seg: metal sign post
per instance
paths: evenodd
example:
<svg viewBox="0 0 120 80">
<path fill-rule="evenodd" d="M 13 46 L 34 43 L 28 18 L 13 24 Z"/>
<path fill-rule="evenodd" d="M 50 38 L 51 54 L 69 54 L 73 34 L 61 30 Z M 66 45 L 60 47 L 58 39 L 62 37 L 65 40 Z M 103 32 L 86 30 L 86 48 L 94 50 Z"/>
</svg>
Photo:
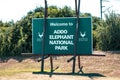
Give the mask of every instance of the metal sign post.
<svg viewBox="0 0 120 80">
<path fill-rule="evenodd" d="M 77 19 L 76 24 L 76 29 L 75 40 L 74 49 L 74 53 L 73 64 L 73 68 L 72 72 L 75 73 L 75 65 L 76 59 L 76 55 L 77 49 L 76 51 L 77 47 L 77 43 L 78 37 L 78 32 L 79 20 L 79 14 L 80 4 L 80 0 L 78 2 L 78 8 L 77 5 L 77 0 L 75 0 L 75 6 L 76 10 L 75 8 L 76 12 Z"/>
<path fill-rule="evenodd" d="M 73 66 L 72 73 L 75 73 L 75 65 L 76 59 L 76 55 L 77 49 L 76 51 L 77 47 L 77 43 L 78 37 L 78 32 L 79 20 L 79 16 L 80 4 L 80 0 L 78 2 L 78 8 L 77 5 L 77 0 L 75 0 L 75 6 L 76 10 L 75 8 L 76 12 L 77 19 L 76 22 L 76 31 L 75 38 L 74 51 L 73 62 Z"/>
<path fill-rule="evenodd" d="M 48 1 L 44 0 L 45 2 L 45 8 L 44 17 L 44 21 L 43 34 L 43 38 L 42 42 L 43 40 L 42 45 L 42 51 L 41 58 L 42 56 L 41 67 L 41 72 L 44 72 L 44 54 L 45 50 L 44 52 L 45 44 L 45 36 L 46 28 L 46 24 L 47 20 L 46 22 L 47 18 L 46 20 L 47 16 L 47 2 Z"/>
<path fill-rule="evenodd" d="M 102 6 L 103 8 L 102 4 L 102 0 L 100 0 L 100 10 L 101 20 L 102 18 Z"/>
<path fill-rule="evenodd" d="M 76 24 L 75 37 L 74 48 L 74 52 L 73 57 L 68 60 L 67 62 L 71 62 L 69 61 L 73 60 L 73 66 L 72 73 L 75 73 L 75 67 L 76 57 L 77 49 L 78 35 L 78 31 L 79 23 L 79 19 L 80 5 L 80 0 L 76 1 L 78 0 L 75 0 L 75 8 L 77 20 L 76 18 Z M 80 56 L 78 57 L 79 61 L 78 59 L 79 63 L 79 68 L 80 66 Z M 78 3 L 77 4 L 77 2 L 78 2 Z"/>
</svg>

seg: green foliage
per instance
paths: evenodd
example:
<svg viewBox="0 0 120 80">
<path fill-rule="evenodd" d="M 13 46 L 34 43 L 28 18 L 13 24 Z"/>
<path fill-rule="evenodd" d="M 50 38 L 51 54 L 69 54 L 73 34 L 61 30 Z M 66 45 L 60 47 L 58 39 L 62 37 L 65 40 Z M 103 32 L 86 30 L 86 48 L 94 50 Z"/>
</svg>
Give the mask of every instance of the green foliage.
<svg viewBox="0 0 120 80">
<path fill-rule="evenodd" d="M 4 26 L 3 25 L 3 23 L 1 19 L 0 21 L 0 27 Z"/>
<path fill-rule="evenodd" d="M 101 21 L 101 19 L 97 17 L 92 17 L 92 21 L 93 27 L 92 26 L 93 32 L 93 48 L 97 49 L 97 44 L 99 40 L 98 37 L 99 32 L 100 33 L 99 29 L 102 28 L 103 28 L 103 23 L 105 22 Z"/>
<path fill-rule="evenodd" d="M 7 51 L 8 53 L 10 49 L 9 50 L 10 46 L 11 40 L 10 42 L 11 36 L 11 28 L 6 28 L 4 29 L 3 27 L 4 31 L 0 33 L 0 40 L 1 38 L 0 43 L 1 43 L 0 46 L 0 52 L 1 54 L 0 55 L 6 56 L 7 55 Z"/>
<path fill-rule="evenodd" d="M 14 22 L 12 19 L 10 22 L 2 23 L 4 22 L 0 21 L 0 57 L 3 56 L 17 56 L 24 52 L 25 53 L 31 53 L 32 47 L 32 18 L 43 18 L 44 16 L 44 8 L 42 7 L 37 7 L 35 10 L 31 11 L 29 11 L 27 15 L 20 20 L 15 23 Z M 97 17 L 93 17 L 92 19 L 93 27 L 93 44 L 94 48 L 102 50 L 120 50 L 120 16 L 119 14 L 111 13 L 108 15 L 106 15 L 106 20 L 104 21 Z M 48 9 L 48 17 L 52 18 L 53 17 L 74 17 L 75 15 L 75 11 L 71 9 L 72 8 L 66 6 L 62 8 L 58 8 L 55 6 L 49 6 Z M 85 13 L 81 15 L 82 17 L 91 16 L 91 14 L 87 13 Z"/>
<path fill-rule="evenodd" d="M 43 18 L 44 16 L 44 8 L 42 7 L 38 7 L 33 11 L 29 11 L 27 15 L 28 16 L 23 17 L 23 18 L 15 23 L 12 21 L 4 23 L 1 20 L 0 23 L 1 28 L 0 31 L 0 56 L 15 56 L 19 55 L 24 52 L 27 53 L 31 53 L 32 51 L 31 52 L 32 48 L 32 18 Z M 51 6 L 49 7 L 48 8 L 48 17 L 69 17 L 73 16 L 74 11 L 69 7 L 65 6 L 65 7 L 61 9 L 62 8 L 58 8 L 55 6 Z"/>
<path fill-rule="evenodd" d="M 91 17 L 91 14 L 89 13 L 81 13 L 81 15 L 79 16 L 84 17 Z"/>
<path fill-rule="evenodd" d="M 110 13 L 108 14 L 110 15 L 106 15 L 106 21 L 105 22 L 107 26 L 106 27 L 102 27 L 98 29 L 99 33 L 98 31 L 98 47 L 97 45 L 98 49 L 105 50 L 120 50 L 120 15 L 113 12 L 112 12 Z"/>
</svg>

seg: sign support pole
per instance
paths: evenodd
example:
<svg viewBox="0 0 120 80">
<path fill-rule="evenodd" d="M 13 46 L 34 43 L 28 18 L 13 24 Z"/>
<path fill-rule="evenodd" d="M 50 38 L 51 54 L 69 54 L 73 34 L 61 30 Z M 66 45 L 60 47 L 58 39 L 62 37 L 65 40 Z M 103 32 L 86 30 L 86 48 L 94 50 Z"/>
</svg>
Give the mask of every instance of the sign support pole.
<svg viewBox="0 0 120 80">
<path fill-rule="evenodd" d="M 73 65 L 72 73 L 75 73 L 75 65 L 76 59 L 76 55 L 77 49 L 76 51 L 77 47 L 77 43 L 78 37 L 78 32 L 79 20 L 79 16 L 80 4 L 80 0 L 78 0 L 78 8 L 77 5 L 77 0 L 75 0 L 75 6 L 76 10 L 75 8 L 76 12 L 77 19 L 76 22 L 76 28 L 75 41 L 74 48 L 74 52 Z"/>
<path fill-rule="evenodd" d="M 82 70 L 83 66 L 81 66 L 80 60 L 80 56 L 78 56 L 78 66 L 80 70 L 80 72 L 84 73 L 83 72 Z M 80 9 L 80 0 L 79 1 L 78 8 L 78 12 L 77 17 L 78 25 L 79 27 L 79 21 Z M 78 34 L 78 33 L 77 32 L 77 34 Z M 78 39 L 77 38 L 77 40 L 78 40 Z"/>
<path fill-rule="evenodd" d="M 53 60 L 51 54 L 50 57 L 50 62 L 51 68 L 51 72 L 53 72 Z"/>
<path fill-rule="evenodd" d="M 42 53 L 41 57 L 42 55 L 41 66 L 41 72 L 44 72 L 44 51 L 45 43 L 44 45 L 45 41 L 45 37 L 46 25 L 47 12 L 47 2 L 48 1 L 44 0 L 45 2 L 45 6 L 44 19 L 44 23 L 43 32 L 43 36 L 42 49 Z"/>
<path fill-rule="evenodd" d="M 78 56 L 78 66 L 80 70 L 80 64 L 81 66 L 80 61 L 80 56 Z"/>
<path fill-rule="evenodd" d="M 101 20 L 102 18 L 102 0 L 100 0 L 100 10 Z"/>
</svg>

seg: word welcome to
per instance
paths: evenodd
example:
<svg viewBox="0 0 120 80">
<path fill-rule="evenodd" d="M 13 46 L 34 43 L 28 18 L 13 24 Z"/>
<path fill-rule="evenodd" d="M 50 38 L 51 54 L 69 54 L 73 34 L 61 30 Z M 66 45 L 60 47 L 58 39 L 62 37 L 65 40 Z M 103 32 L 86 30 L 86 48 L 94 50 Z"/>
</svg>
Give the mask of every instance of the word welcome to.
<svg viewBox="0 0 120 80">
<path fill-rule="evenodd" d="M 60 26 L 59 27 L 63 26 L 64 27 L 69 26 L 73 26 L 73 23 L 72 22 L 64 23 L 57 23 L 59 22 L 53 23 L 51 21 L 50 26 L 54 26 L 52 27 L 56 26 Z"/>
</svg>

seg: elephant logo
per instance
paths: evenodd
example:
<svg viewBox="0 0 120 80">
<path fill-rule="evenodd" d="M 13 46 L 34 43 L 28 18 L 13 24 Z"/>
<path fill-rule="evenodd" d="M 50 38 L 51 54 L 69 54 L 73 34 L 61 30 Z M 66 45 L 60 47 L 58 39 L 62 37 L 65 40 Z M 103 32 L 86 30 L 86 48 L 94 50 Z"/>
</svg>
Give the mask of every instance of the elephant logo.
<svg viewBox="0 0 120 80">
<path fill-rule="evenodd" d="M 42 40 L 43 34 L 44 33 L 41 34 L 38 32 L 39 39 L 40 37 Z"/>
<path fill-rule="evenodd" d="M 83 39 L 86 35 L 86 32 L 82 33 L 83 32 L 80 32 L 80 35 Z"/>
</svg>

